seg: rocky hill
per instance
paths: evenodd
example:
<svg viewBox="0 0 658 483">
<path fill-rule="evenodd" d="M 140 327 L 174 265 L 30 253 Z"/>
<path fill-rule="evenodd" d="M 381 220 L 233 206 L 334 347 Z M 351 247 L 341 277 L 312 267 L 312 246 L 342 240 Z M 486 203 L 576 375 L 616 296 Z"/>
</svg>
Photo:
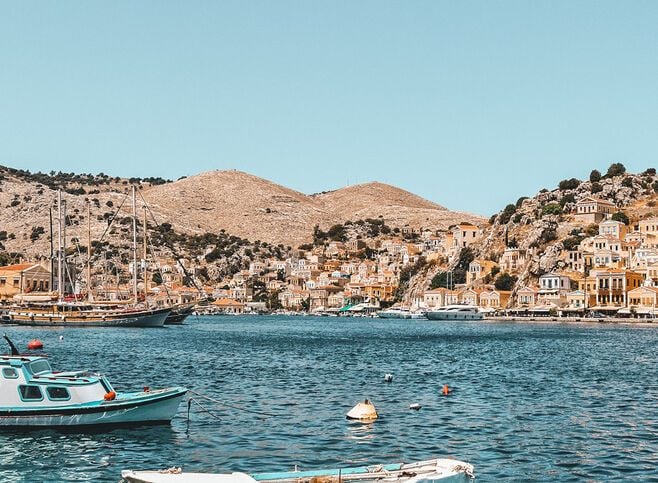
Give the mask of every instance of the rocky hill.
<svg viewBox="0 0 658 483">
<path fill-rule="evenodd" d="M 584 198 L 591 196 L 613 203 L 618 209 L 613 217 L 633 225 L 641 219 L 651 216 L 658 216 L 658 179 L 655 169 L 650 168 L 639 174 L 627 174 L 623 165 L 615 162 L 604 175 L 594 169 L 588 180 L 566 179 L 560 182 L 558 187 L 552 190 L 544 189 L 531 197 L 522 197 L 491 217 L 490 223 L 483 232 L 481 240 L 460 256 L 447 265 L 431 265 L 424 267 L 411 281 L 407 299 L 418 296 L 429 286 L 431 279 L 443 270 L 455 270 L 464 259 L 480 259 L 498 262 L 507 247 L 524 249 L 531 253 L 529 261 L 516 276 L 515 282 L 511 288 L 515 291 L 524 285 L 533 284 L 541 274 L 565 269 L 567 252 L 574 249 L 585 237 L 598 233 L 598 226 L 579 221 L 574 216 L 575 203 Z"/>
<path fill-rule="evenodd" d="M 83 245 L 87 237 L 87 201 L 91 202 L 91 223 L 92 239 L 98 240 L 101 236 L 118 246 L 128 246 L 130 227 L 127 219 L 131 206 L 126 198 L 132 183 L 139 186 L 139 206 L 146 202 L 155 217 L 148 224 L 169 223 L 175 232 L 190 235 L 225 232 L 243 239 L 293 247 L 312 241 L 315 225 L 325 230 L 336 224 L 368 218 L 383 218 L 391 228 L 408 226 L 416 228 L 444 229 L 463 220 L 481 224 L 487 221 L 477 216 L 452 211 L 400 189 L 381 183 L 358 185 L 321 194 L 307 195 L 240 171 L 213 171 L 172 182 L 161 178 L 129 179 L 99 175 L 77 175 L 70 173 L 36 173 L 0 167 L 0 203 L 3 208 L 0 214 L 0 241 L 8 251 L 20 252 L 28 256 L 48 253 L 49 209 L 53 206 L 57 189 L 63 189 L 68 213 L 68 234 L 79 239 Z M 116 218 L 125 221 L 108 229 L 108 221 L 113 217 L 119 206 L 123 206 Z"/>
</svg>

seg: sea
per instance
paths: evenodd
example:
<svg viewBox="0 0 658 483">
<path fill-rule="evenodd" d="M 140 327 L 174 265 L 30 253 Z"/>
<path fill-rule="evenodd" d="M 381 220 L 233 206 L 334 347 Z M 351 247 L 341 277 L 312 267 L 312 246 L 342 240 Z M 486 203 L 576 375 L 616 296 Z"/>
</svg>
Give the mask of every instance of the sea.
<svg viewBox="0 0 658 483">
<path fill-rule="evenodd" d="M 105 373 L 118 391 L 183 385 L 194 391 L 181 405 L 171 425 L 95 431 L 0 431 L 0 482 L 86 481 L 119 482 L 121 470 L 181 467 L 186 471 L 216 472 L 315 469 L 450 457 L 474 464 L 477 481 L 552 481 L 561 482 L 658 481 L 658 326 L 627 326 L 591 323 L 532 323 L 462 322 L 297 316 L 190 316 L 184 325 L 153 329 L 49 329 L 6 326 L 3 330 L 23 349 L 33 337 L 41 340 L 55 370 L 87 369 Z M 366 397 L 375 404 L 380 419 L 368 424 L 346 420 L 346 412 Z M 448 397 L 440 394 L 444 383 L 454 389 Z M 383 382 L 386 373 L 394 375 L 391 383 Z M 423 407 L 416 411 L 408 407 L 415 402 Z"/>
</svg>

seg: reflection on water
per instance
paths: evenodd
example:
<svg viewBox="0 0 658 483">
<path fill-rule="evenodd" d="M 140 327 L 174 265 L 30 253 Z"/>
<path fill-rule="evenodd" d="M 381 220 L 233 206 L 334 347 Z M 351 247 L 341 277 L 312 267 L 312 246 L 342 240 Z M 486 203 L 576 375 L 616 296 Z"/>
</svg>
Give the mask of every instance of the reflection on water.
<svg viewBox="0 0 658 483">
<path fill-rule="evenodd" d="M 656 348 L 658 328 L 468 323 L 416 321 L 254 317 L 193 318 L 187 326 L 148 330 L 113 329 L 67 330 L 7 328 L 8 334 L 23 346 L 34 337 L 42 339 L 55 369 L 96 369 L 108 375 L 118 390 L 181 384 L 231 406 L 217 407 L 207 400 L 197 400 L 205 407 L 215 409 L 212 416 L 193 405 L 188 430 L 186 402 L 170 426 L 90 432 L 0 432 L 0 475 L 2 481 L 118 481 L 121 469 L 181 466 L 190 471 L 265 471 L 412 460 L 448 455 L 474 463 L 481 481 L 568 481 L 647 480 L 658 477 L 658 394 Z M 350 422 L 344 417 L 348 410 L 367 397 L 373 401 L 381 418 L 372 423 Z M 439 395 L 443 383 L 456 389 L 449 398 Z M 395 375 L 392 384 L 382 382 L 384 373 Z M 419 412 L 408 409 L 413 402 L 423 405 Z"/>
</svg>

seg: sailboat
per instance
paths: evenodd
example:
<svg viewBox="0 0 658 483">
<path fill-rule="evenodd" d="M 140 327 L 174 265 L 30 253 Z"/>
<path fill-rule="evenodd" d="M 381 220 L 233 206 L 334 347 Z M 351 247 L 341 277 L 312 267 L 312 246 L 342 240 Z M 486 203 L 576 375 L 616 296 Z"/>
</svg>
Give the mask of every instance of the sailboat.
<svg viewBox="0 0 658 483">
<path fill-rule="evenodd" d="M 58 273 L 58 294 L 57 301 L 30 301 L 23 298 L 23 302 L 7 308 L 1 322 L 12 324 L 32 326 L 98 327 L 163 327 L 165 322 L 171 311 L 171 307 L 161 308 L 152 308 L 138 306 L 136 242 L 137 238 L 136 217 L 136 193 L 134 185 L 132 191 L 133 217 L 133 302 L 130 306 L 106 305 L 89 302 L 68 301 L 64 300 L 64 270 L 63 266 L 65 249 L 65 241 L 62 236 L 62 212 L 61 191 L 58 195 L 59 222 Z M 88 296 L 90 296 L 90 244 L 88 244 L 87 276 L 88 282 Z"/>
</svg>

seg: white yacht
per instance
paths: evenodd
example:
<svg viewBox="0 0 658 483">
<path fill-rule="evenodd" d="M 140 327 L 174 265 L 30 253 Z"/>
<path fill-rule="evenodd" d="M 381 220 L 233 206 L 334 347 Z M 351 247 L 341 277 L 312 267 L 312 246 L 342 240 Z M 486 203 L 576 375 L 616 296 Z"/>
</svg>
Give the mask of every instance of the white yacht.
<svg viewBox="0 0 658 483">
<path fill-rule="evenodd" d="M 404 307 L 393 307 L 377 312 L 377 316 L 380 318 L 389 319 L 420 319 L 425 318 L 424 313 L 417 311 L 413 311 L 408 308 Z"/>
<path fill-rule="evenodd" d="M 484 317 L 477 306 L 461 305 L 449 305 L 444 307 L 428 311 L 426 314 L 427 318 L 431 320 L 482 320 Z"/>
</svg>

